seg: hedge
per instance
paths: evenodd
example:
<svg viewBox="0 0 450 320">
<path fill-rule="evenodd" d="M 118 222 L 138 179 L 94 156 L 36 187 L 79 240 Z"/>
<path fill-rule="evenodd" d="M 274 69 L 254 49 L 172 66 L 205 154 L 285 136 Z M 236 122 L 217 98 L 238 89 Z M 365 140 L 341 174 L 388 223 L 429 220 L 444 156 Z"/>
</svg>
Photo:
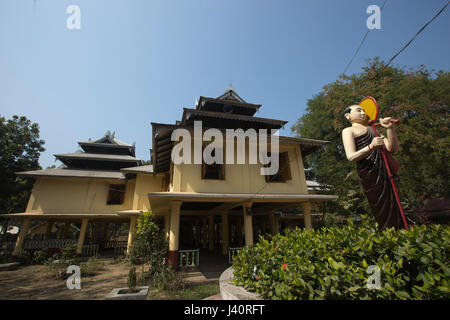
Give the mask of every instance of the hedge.
<svg viewBox="0 0 450 320">
<path fill-rule="evenodd" d="M 323 228 L 311 231 L 301 229 L 285 230 L 285 235 L 279 234 L 268 239 L 261 237 L 256 245 L 244 247 L 234 259 L 233 264 L 235 284 L 257 293 L 265 299 L 427 299 L 449 299 L 450 269 L 449 265 L 450 243 L 450 227 L 442 225 L 413 226 L 408 230 L 386 229 L 382 232 L 378 231 L 375 222 L 365 217 L 360 226 L 355 226 L 351 220 L 344 226 Z M 371 288 L 366 284 L 373 283 L 374 274 L 370 266 L 379 266 L 380 286 L 376 288 Z"/>
</svg>

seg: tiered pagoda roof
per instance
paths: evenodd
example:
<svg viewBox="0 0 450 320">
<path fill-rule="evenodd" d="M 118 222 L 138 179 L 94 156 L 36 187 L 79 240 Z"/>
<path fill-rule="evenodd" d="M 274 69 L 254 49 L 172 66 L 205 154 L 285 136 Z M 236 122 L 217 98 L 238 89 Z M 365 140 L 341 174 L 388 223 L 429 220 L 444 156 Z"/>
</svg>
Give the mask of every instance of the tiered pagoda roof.
<svg viewBox="0 0 450 320">
<path fill-rule="evenodd" d="M 152 123 L 153 134 L 152 135 L 152 150 L 151 150 L 154 173 L 165 172 L 170 169 L 171 152 L 173 145 L 171 139 L 171 135 L 174 129 L 183 128 L 193 132 L 194 121 L 202 121 L 202 126 L 203 130 L 210 128 L 216 128 L 220 130 L 231 129 L 241 129 L 245 130 L 252 128 L 256 130 L 263 129 L 280 129 L 289 121 L 257 117 L 253 116 L 260 108 L 261 104 L 248 103 L 238 95 L 231 84 L 221 96 L 214 98 L 200 96 L 196 104 L 196 109 L 184 108 L 181 121 L 177 121 L 176 124 L 170 124 Z M 329 142 L 318 140 L 293 138 L 280 136 L 280 142 L 296 143 L 302 145 L 302 150 L 303 156 L 310 153 Z"/>
<path fill-rule="evenodd" d="M 79 152 L 62 154 L 55 154 L 56 159 L 63 163 L 66 167 L 22 172 L 16 173 L 21 176 L 73 177 L 97 178 L 110 179 L 122 179 L 127 172 L 120 169 L 129 169 L 140 168 L 142 161 L 135 157 L 135 145 L 128 144 L 116 139 L 115 133 L 111 134 L 109 131 L 101 138 L 94 141 L 87 141 L 77 142 L 83 151 Z M 147 171 L 152 169 L 146 167 Z"/>
</svg>

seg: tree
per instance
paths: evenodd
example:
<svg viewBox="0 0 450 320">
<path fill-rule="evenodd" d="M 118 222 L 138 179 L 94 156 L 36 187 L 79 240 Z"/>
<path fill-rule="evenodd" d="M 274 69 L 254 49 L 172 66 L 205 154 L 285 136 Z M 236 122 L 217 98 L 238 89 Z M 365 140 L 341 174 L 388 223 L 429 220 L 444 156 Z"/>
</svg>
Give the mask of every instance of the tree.
<svg viewBox="0 0 450 320">
<path fill-rule="evenodd" d="M 379 104 L 381 117 L 389 116 L 401 120 L 396 129 L 400 144 L 400 152 L 394 156 L 401 164 L 397 185 L 399 190 L 400 198 L 407 208 L 415 209 L 425 193 L 432 198 L 449 196 L 450 136 L 449 132 L 450 76 L 449 72 L 428 70 L 422 65 L 415 70 L 386 66 L 384 62 L 376 58 L 367 62 L 361 73 L 348 76 L 342 75 L 335 82 L 325 85 L 320 93 L 308 100 L 306 112 L 292 128 L 293 133 L 301 137 L 327 140 L 331 142 L 322 151 L 308 156 L 305 163 L 312 168 L 316 180 L 331 187 L 333 192 L 339 196 L 337 204 L 330 203 L 325 205 L 330 209 L 337 210 L 344 214 L 369 212 L 368 203 L 359 182 L 354 165 L 346 159 L 341 137 L 342 130 L 349 125 L 343 114 L 345 107 L 358 102 L 365 96 L 373 96 Z"/>
<path fill-rule="evenodd" d="M 165 239 L 162 231 L 158 225 L 155 216 L 150 212 L 145 212 L 138 217 L 136 230 L 133 231 L 135 236 L 129 251 L 129 258 L 131 262 L 136 265 L 141 265 L 143 275 L 145 265 L 150 266 L 150 273 L 156 272 L 165 267 L 165 264 L 168 252 L 168 245 Z"/>
<path fill-rule="evenodd" d="M 19 117 L 15 114 L 11 119 L 7 120 L 0 116 L 0 209 L 0 213 L 23 212 L 26 208 L 27 202 L 31 192 L 33 182 L 28 179 L 21 179 L 16 176 L 14 172 L 41 169 L 38 162 L 41 151 L 45 151 L 43 146 L 45 142 L 39 138 L 39 127 L 37 123 L 33 123 L 24 116 Z"/>
</svg>

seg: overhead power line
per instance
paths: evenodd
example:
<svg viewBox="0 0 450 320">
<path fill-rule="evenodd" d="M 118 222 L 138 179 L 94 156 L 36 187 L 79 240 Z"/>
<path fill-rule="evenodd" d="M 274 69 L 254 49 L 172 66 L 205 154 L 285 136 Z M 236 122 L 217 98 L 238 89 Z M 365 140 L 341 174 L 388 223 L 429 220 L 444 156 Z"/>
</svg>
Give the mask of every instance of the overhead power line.
<svg viewBox="0 0 450 320">
<path fill-rule="evenodd" d="M 344 75 L 345 73 L 351 64 L 361 48 L 370 30 L 369 28 L 361 41 L 359 46 L 355 52 L 353 56 L 347 65 L 344 71 L 343 72 Z M 380 12 L 381 12 L 383 8 L 387 1 L 388 0 L 385 0 L 381 8 L 380 7 Z"/>
<path fill-rule="evenodd" d="M 386 67 L 405 49 L 409 46 L 412 42 L 428 25 L 434 20 L 445 10 L 448 5 L 450 1 L 447 1 L 447 2 L 443 8 L 430 20 L 416 33 L 412 39 L 401 48 L 401 50 L 396 53 L 389 61 L 385 66 Z"/>
</svg>

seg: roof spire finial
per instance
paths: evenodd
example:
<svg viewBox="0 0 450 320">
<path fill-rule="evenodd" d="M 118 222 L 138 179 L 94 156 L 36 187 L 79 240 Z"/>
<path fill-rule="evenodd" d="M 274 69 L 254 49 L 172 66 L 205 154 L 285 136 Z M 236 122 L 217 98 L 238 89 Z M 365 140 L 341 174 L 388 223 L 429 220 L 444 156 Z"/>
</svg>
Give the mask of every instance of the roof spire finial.
<svg viewBox="0 0 450 320">
<path fill-rule="evenodd" d="M 232 83 L 229 83 L 228 88 L 227 86 L 226 92 L 229 91 L 235 91 L 233 86 Z"/>
</svg>

